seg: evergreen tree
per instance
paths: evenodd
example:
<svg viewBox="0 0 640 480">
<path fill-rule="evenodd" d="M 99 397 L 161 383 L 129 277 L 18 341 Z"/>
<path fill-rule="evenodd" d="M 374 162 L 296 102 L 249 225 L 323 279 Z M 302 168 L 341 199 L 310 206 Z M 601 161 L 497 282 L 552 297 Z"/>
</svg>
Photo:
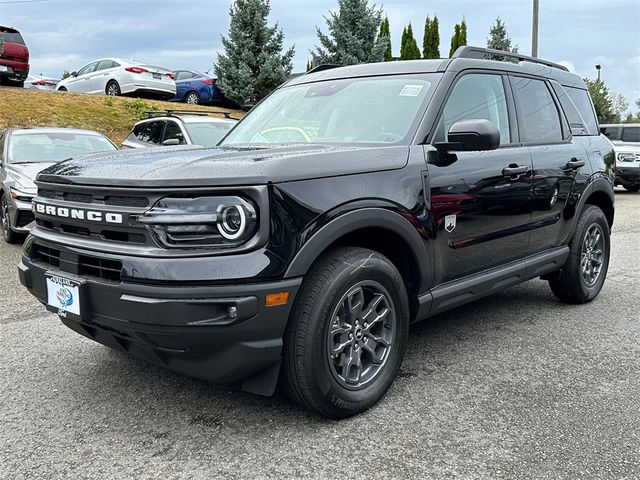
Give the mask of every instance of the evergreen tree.
<svg viewBox="0 0 640 480">
<path fill-rule="evenodd" d="M 439 20 L 434 14 L 434 18 L 431 23 L 431 38 L 430 36 L 431 44 L 431 58 L 440 58 L 440 52 L 439 48 L 440 44 L 439 25 Z"/>
<path fill-rule="evenodd" d="M 585 78 L 584 80 L 587 86 L 591 96 L 596 112 L 599 123 L 616 123 L 618 119 L 613 108 L 613 102 L 610 93 L 603 80 L 592 80 Z"/>
<path fill-rule="evenodd" d="M 458 47 L 467 45 L 467 27 L 465 19 L 464 20 L 464 16 L 460 25 L 460 36 L 458 40 Z"/>
<path fill-rule="evenodd" d="M 386 37 L 386 47 L 384 51 L 384 61 L 390 61 L 393 59 L 392 52 L 392 48 L 390 38 L 390 27 L 388 17 L 385 16 L 381 24 L 380 28 L 379 37 L 383 42 Z"/>
<path fill-rule="evenodd" d="M 499 50 L 516 53 L 518 52 L 518 46 L 516 45 L 512 47 L 511 38 L 508 36 L 505 23 L 498 17 L 497 17 L 494 24 L 493 23 L 490 29 L 490 35 L 487 41 L 487 48 Z M 487 59 L 501 60 L 506 59 L 504 57 L 496 55 L 488 55 Z M 508 61 L 517 61 L 517 60 L 506 57 Z"/>
<path fill-rule="evenodd" d="M 368 0 L 338 0 L 339 7 L 338 12 L 330 12 L 328 17 L 324 17 L 330 34 L 326 35 L 316 28 L 320 45 L 312 53 L 316 65 L 329 63 L 343 65 L 383 61 L 385 51 L 389 43 L 389 38 L 379 37 L 379 31 L 382 20 L 382 9 L 368 5 Z"/>
<path fill-rule="evenodd" d="M 413 60 L 421 58 L 421 53 L 414 36 L 411 23 L 409 23 L 405 28 L 403 35 L 403 41 L 401 46 L 400 55 L 400 60 Z"/>
<path fill-rule="evenodd" d="M 306 70 L 307 72 L 313 69 L 313 64 L 311 59 L 309 59 L 306 66 Z"/>
<path fill-rule="evenodd" d="M 456 24 L 454 28 L 454 33 L 451 40 L 450 47 L 449 57 L 451 57 L 459 47 L 467 45 L 467 27 L 465 19 L 463 18 L 460 24 Z"/>
<path fill-rule="evenodd" d="M 230 26 L 228 38 L 221 37 L 225 52 L 219 55 L 213 69 L 218 78 L 218 83 L 227 98 L 241 104 L 247 102 L 254 104 L 287 79 L 291 72 L 294 46 L 283 53 L 284 34 L 277 24 L 273 27 L 268 27 L 267 20 L 270 9 L 269 0 L 235 0 L 230 8 Z"/>
</svg>

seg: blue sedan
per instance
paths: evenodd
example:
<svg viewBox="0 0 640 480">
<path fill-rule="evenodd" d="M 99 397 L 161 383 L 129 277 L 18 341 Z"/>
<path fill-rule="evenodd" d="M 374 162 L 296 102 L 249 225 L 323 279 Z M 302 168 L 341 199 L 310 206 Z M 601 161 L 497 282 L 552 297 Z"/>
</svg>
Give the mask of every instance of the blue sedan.
<svg viewBox="0 0 640 480">
<path fill-rule="evenodd" d="M 223 100 L 223 96 L 220 90 L 216 85 L 216 79 L 206 74 L 200 72 L 188 70 L 178 70 L 173 72 L 175 77 L 176 91 L 176 96 L 170 100 L 194 104 L 204 104 Z"/>
</svg>

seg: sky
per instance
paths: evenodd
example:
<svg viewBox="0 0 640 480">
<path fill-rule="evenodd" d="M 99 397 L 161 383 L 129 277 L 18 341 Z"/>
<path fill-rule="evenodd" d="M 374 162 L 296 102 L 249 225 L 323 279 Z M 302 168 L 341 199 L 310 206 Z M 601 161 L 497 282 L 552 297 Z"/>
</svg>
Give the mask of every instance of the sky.
<svg viewBox="0 0 640 480">
<path fill-rule="evenodd" d="M 93 59 L 104 57 L 132 58 L 173 69 L 185 68 L 208 71 L 222 47 L 221 36 L 228 33 L 230 0 L 0 0 L 0 25 L 13 26 L 21 31 L 31 51 L 31 72 L 59 78 L 64 70 L 76 70 Z M 596 78 L 595 64 L 602 65 L 601 76 L 611 91 L 625 95 L 633 112 L 638 110 L 634 102 L 640 98 L 640 0 L 540 0 L 538 56 L 563 64 L 583 77 Z M 383 2 L 370 2 L 382 7 L 389 19 L 394 56 L 399 54 L 399 42 L 404 25 L 411 21 L 417 41 L 421 47 L 425 16 L 437 14 L 440 22 L 441 54 L 447 56 L 454 24 L 465 18 L 468 26 L 468 45 L 485 46 L 490 26 L 498 15 L 505 23 L 509 34 L 521 53 L 531 53 L 531 24 L 532 0 L 387 0 Z M 285 47 L 295 45 L 294 71 L 304 71 L 310 50 L 317 44 L 316 26 L 326 32 L 324 16 L 337 8 L 337 0 L 271 0 L 270 23 L 278 23 L 285 33 Z"/>
</svg>

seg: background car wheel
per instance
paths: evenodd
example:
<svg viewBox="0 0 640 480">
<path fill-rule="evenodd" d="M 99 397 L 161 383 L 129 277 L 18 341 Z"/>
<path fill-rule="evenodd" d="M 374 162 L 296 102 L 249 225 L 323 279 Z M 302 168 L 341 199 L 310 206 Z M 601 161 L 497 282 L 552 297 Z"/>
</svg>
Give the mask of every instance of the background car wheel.
<svg viewBox="0 0 640 480">
<path fill-rule="evenodd" d="M 61 87 L 56 90 L 60 91 L 65 92 L 67 91 L 67 88 L 65 87 Z"/>
<path fill-rule="evenodd" d="M 596 206 L 590 205 L 585 208 L 580 217 L 573 238 L 569 244 L 570 250 L 569 257 L 559 276 L 549 281 L 551 289 L 557 298 L 563 302 L 573 304 L 580 304 L 589 302 L 595 298 L 603 287 L 608 268 L 610 249 L 610 239 L 609 226 L 602 210 Z"/>
<path fill-rule="evenodd" d="M 346 247 L 332 250 L 322 257 L 305 279 L 291 314 L 284 339 L 283 368 L 281 379 L 284 388 L 297 403 L 324 416 L 337 419 L 355 415 L 371 407 L 381 399 L 394 380 L 403 358 L 409 332 L 409 308 L 405 285 L 397 269 L 387 258 L 373 251 L 361 248 Z"/>
<path fill-rule="evenodd" d="M 11 223 L 10 218 L 8 204 L 4 197 L 0 200 L 0 204 L 1 216 L 0 221 L 2 225 L 2 232 L 4 240 L 8 243 L 15 243 L 19 241 L 19 234 L 13 231 L 11 227 Z"/>
<path fill-rule="evenodd" d="M 625 189 L 630 192 L 636 192 L 640 191 L 640 185 L 634 185 L 632 186 L 624 186 Z"/>
<path fill-rule="evenodd" d="M 200 99 L 198 93 L 194 91 L 192 91 L 187 94 L 185 98 L 185 102 L 189 104 L 198 104 L 200 103 Z"/>
<path fill-rule="evenodd" d="M 116 81 L 112 80 L 107 83 L 105 90 L 106 95 L 111 96 L 119 96 L 121 93 L 119 85 Z"/>
</svg>

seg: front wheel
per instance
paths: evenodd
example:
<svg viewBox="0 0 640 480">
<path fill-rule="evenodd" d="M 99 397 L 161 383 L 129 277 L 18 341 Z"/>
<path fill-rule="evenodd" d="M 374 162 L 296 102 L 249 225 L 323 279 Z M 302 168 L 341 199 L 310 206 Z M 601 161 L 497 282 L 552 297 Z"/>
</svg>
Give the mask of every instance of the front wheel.
<svg viewBox="0 0 640 480">
<path fill-rule="evenodd" d="M 6 242 L 11 244 L 18 242 L 19 238 L 19 234 L 14 231 L 11 226 L 11 222 L 10 217 L 8 204 L 4 196 L 0 201 L 1 218 L 0 220 L 2 224 L 2 231 L 3 237 Z"/>
<path fill-rule="evenodd" d="M 589 204 L 580 215 L 574 235 L 569 245 L 570 249 L 569 257 L 560 274 L 548 282 L 551 289 L 558 299 L 565 303 L 576 304 L 588 303 L 598 295 L 604 284 L 608 268 L 610 249 L 610 238 L 609 227 L 606 217 L 599 207 Z"/>
<path fill-rule="evenodd" d="M 394 380 L 403 358 L 409 332 L 409 309 L 406 289 L 400 273 L 388 259 L 374 251 L 352 247 L 333 249 L 321 258 L 305 280 L 293 309 L 284 339 L 282 383 L 289 395 L 302 406 L 330 418 L 345 418 L 362 412 L 374 405 L 382 398 Z"/>
</svg>

